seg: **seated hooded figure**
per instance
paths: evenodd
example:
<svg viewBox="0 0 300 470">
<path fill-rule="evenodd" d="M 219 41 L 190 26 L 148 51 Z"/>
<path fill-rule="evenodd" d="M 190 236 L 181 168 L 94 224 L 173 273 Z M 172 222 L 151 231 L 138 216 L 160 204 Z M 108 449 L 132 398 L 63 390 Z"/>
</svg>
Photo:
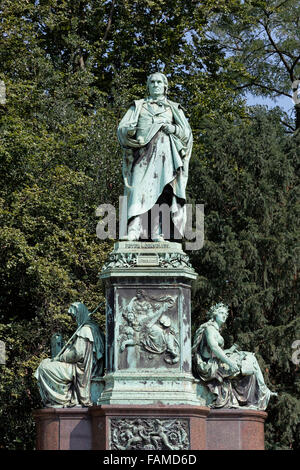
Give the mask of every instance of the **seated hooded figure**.
<svg viewBox="0 0 300 470">
<path fill-rule="evenodd" d="M 179 238 L 184 234 L 186 219 L 186 186 L 188 178 L 188 169 L 192 148 L 192 132 L 189 124 L 180 105 L 167 98 L 168 81 L 166 76 L 161 73 L 153 73 L 148 77 L 147 86 L 149 94 L 147 98 L 134 101 L 120 123 L 118 129 L 118 139 L 123 149 L 123 174 L 125 186 L 124 195 L 127 199 L 127 204 L 123 204 L 121 222 L 121 239 L 136 240 L 150 238 L 155 241 L 163 241 L 164 239 Z M 167 206 L 168 226 L 162 227 L 158 206 Z M 162 229 L 168 227 L 170 234 L 163 234 Z M 149 213 L 151 216 L 151 231 L 148 227 Z"/>
<path fill-rule="evenodd" d="M 45 407 L 57 407 L 92 406 L 90 391 L 92 379 L 103 375 L 104 363 L 104 354 L 105 342 L 104 335 L 99 328 L 97 324 L 90 319 L 88 308 L 83 303 L 75 302 L 70 307 L 68 311 L 76 320 L 78 328 L 66 345 L 54 359 L 44 359 L 39 366 L 34 375 L 37 379 L 40 392 Z"/>
</svg>

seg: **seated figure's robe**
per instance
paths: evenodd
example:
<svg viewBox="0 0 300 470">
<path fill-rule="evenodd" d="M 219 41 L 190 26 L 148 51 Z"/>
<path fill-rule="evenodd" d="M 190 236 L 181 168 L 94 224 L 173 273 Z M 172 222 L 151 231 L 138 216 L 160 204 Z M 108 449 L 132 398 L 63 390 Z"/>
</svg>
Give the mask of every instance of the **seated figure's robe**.
<svg viewBox="0 0 300 470">
<path fill-rule="evenodd" d="M 44 359 L 39 366 L 34 375 L 37 379 L 40 392 L 43 402 L 46 407 L 71 407 L 76 405 L 91 406 L 90 389 L 91 379 L 95 377 L 100 377 L 103 373 L 104 337 L 97 324 L 89 320 L 79 328 L 72 343 L 68 347 L 61 355 L 58 360 Z"/>
<path fill-rule="evenodd" d="M 216 357 L 209 347 L 206 336 L 208 328 L 212 328 L 212 321 L 208 321 L 200 326 L 196 333 L 192 351 L 193 372 L 196 377 L 201 379 L 205 384 L 214 397 L 213 407 L 237 408 L 243 406 L 260 410 L 265 410 L 268 404 L 271 394 L 271 392 L 265 384 L 258 362 L 253 353 L 245 351 L 224 351 L 228 357 L 238 365 L 239 369 L 237 373 L 232 373 L 229 366 Z M 218 344 L 222 349 L 224 345 L 224 338 L 218 333 Z"/>
</svg>

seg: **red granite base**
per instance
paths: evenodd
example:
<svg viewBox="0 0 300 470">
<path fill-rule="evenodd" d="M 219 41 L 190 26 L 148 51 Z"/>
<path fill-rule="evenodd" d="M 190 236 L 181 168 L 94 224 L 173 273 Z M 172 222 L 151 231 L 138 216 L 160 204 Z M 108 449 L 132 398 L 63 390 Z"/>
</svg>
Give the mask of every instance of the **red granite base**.
<svg viewBox="0 0 300 470">
<path fill-rule="evenodd" d="M 44 408 L 33 412 L 37 428 L 37 437 L 36 446 L 37 450 L 92 450 L 92 438 L 91 421 L 88 408 Z"/>
<path fill-rule="evenodd" d="M 146 422 L 153 423 L 158 419 L 162 422 L 170 422 L 174 418 L 185 425 L 185 429 L 188 429 L 189 439 L 188 445 L 181 449 L 202 450 L 206 449 L 206 418 L 209 412 L 209 408 L 185 405 L 103 405 L 90 408 L 90 412 L 92 419 L 93 443 L 93 449 L 98 450 L 110 450 L 117 449 L 112 438 L 112 420 L 115 419 L 119 426 L 122 426 L 122 421 L 131 422 L 137 425 L 135 419 L 140 418 Z M 132 445 L 127 446 L 125 450 L 140 449 L 154 450 L 155 437 L 151 441 L 151 437 L 147 439 L 139 438 L 139 433 L 134 434 Z M 160 445 L 164 446 L 160 449 L 169 449 L 161 439 L 157 439 Z M 128 441 L 130 438 L 130 431 L 128 435 Z"/>
<path fill-rule="evenodd" d="M 163 432 L 153 433 L 145 438 L 145 432 L 131 431 L 134 426 L 138 426 L 136 419 L 140 418 L 146 423 L 154 423 L 157 431 L 157 418 L 162 423 L 170 423 L 173 418 L 184 424 L 184 428 L 188 435 L 185 441 L 184 450 L 264 450 L 264 423 L 268 413 L 260 411 L 241 409 L 237 410 L 231 409 L 210 410 L 206 407 L 182 405 L 103 405 L 89 408 L 47 408 L 35 411 L 34 416 L 37 428 L 37 440 L 36 449 L 41 450 L 112 450 L 116 448 L 113 431 L 125 424 L 127 443 L 119 442 L 125 446 L 124 450 L 141 449 L 153 450 L 156 444 L 163 445 L 163 449 L 168 449 L 168 441 L 161 438 Z M 126 445 L 131 438 L 131 443 L 128 448 Z"/>
<path fill-rule="evenodd" d="M 264 450 L 264 424 L 268 413 L 261 411 L 242 409 L 212 409 L 207 419 L 207 450 Z"/>
</svg>

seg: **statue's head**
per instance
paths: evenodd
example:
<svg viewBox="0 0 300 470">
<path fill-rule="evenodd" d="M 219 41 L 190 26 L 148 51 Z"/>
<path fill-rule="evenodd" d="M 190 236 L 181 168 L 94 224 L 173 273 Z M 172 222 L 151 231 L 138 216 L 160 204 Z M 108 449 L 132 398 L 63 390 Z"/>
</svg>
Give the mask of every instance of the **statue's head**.
<svg viewBox="0 0 300 470">
<path fill-rule="evenodd" d="M 170 318 L 166 315 L 162 315 L 159 321 L 161 325 L 165 327 L 166 328 L 170 327 L 171 323 Z"/>
<path fill-rule="evenodd" d="M 150 74 L 147 79 L 147 90 L 149 93 L 151 97 L 155 97 L 156 91 L 158 91 L 160 95 L 161 94 L 166 95 L 168 90 L 168 82 L 167 78 L 163 73 L 159 72 L 155 72 L 155 73 Z"/>
<path fill-rule="evenodd" d="M 134 312 L 132 310 L 129 306 L 125 310 L 123 314 L 124 318 L 127 320 L 128 324 L 132 324 L 134 322 L 135 318 Z"/>
<path fill-rule="evenodd" d="M 210 319 L 215 319 L 217 315 L 221 314 L 221 313 L 225 315 L 227 319 L 227 317 L 229 313 L 228 308 L 229 307 L 221 302 L 212 306 L 207 313 L 207 317 Z"/>
<path fill-rule="evenodd" d="M 78 325 L 80 325 L 87 321 L 89 317 L 89 311 L 85 305 L 86 304 L 84 304 L 80 302 L 73 302 L 69 308 L 68 313 L 69 313 L 75 318 Z"/>
<path fill-rule="evenodd" d="M 136 293 L 136 298 L 139 300 L 143 300 L 145 297 L 145 292 L 143 290 L 139 289 L 138 289 Z"/>
</svg>

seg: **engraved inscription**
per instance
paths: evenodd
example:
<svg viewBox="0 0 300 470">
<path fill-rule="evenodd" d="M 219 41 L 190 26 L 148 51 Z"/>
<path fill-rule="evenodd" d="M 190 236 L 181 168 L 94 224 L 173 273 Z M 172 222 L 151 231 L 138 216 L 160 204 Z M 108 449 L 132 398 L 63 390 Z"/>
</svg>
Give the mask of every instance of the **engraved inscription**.
<svg viewBox="0 0 300 470">
<path fill-rule="evenodd" d="M 102 269 L 104 271 L 109 269 L 118 268 L 136 268 L 137 266 L 148 265 L 159 266 L 163 268 L 192 268 L 189 258 L 185 253 L 161 253 L 153 254 L 129 253 L 123 252 L 125 253 L 111 253 L 108 258 Z"/>
<path fill-rule="evenodd" d="M 159 257 L 156 255 L 139 255 L 137 259 L 137 266 L 141 266 L 145 265 L 152 266 L 159 266 Z"/>
</svg>

